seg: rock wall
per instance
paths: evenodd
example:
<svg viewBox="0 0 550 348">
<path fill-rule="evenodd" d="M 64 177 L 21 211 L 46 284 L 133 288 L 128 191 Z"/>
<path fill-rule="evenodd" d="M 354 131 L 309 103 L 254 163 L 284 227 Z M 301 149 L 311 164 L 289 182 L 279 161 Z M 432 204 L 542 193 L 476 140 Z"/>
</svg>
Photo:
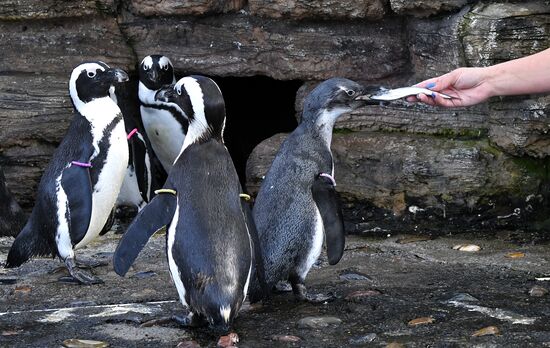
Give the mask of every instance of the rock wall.
<svg viewBox="0 0 550 348">
<path fill-rule="evenodd" d="M 218 77 L 268 76 L 274 79 L 304 81 L 296 97 L 298 115 L 303 96 L 319 81 L 335 76 L 347 77 L 369 85 L 402 86 L 445 72 L 459 66 L 483 66 L 534 53 L 550 46 L 550 5 L 549 1 L 387 0 L 341 1 L 237 0 L 228 1 L 198 0 L 184 2 L 172 0 L 84 0 L 64 2 L 56 1 L 6 0 L 0 10 L 0 164 L 4 169 L 8 186 L 25 209 L 32 207 L 36 187 L 44 168 L 72 119 L 72 106 L 68 96 L 67 81 L 73 67 L 85 60 L 98 59 L 129 71 L 135 84 L 136 68 L 144 55 L 160 52 L 170 57 L 178 75 L 197 73 Z M 457 231 L 474 228 L 502 227 L 526 229 L 540 228 L 549 217 L 550 98 L 546 96 L 524 96 L 511 98 L 499 98 L 472 108 L 445 110 L 404 103 L 365 108 L 344 116 L 338 121 L 333 142 L 338 188 L 345 199 L 350 230 L 389 229 L 447 229 Z M 248 161 L 248 181 L 250 192 L 255 193 L 283 135 L 277 135 L 258 145 Z"/>
</svg>

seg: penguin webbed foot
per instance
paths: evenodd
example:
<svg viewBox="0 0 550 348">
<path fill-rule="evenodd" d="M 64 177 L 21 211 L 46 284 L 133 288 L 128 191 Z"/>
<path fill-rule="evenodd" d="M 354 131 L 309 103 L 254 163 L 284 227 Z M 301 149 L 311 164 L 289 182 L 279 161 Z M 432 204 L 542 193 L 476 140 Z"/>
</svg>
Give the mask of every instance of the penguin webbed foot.
<svg viewBox="0 0 550 348">
<path fill-rule="evenodd" d="M 72 278 L 79 283 L 85 285 L 101 284 L 104 283 L 103 280 L 79 268 L 73 258 L 69 257 L 64 261 L 68 271 Z M 70 281 L 70 277 L 62 277 L 58 280 L 63 282 Z"/>
<path fill-rule="evenodd" d="M 194 328 L 199 327 L 204 325 L 204 323 L 199 317 L 195 315 L 192 312 L 185 316 L 182 316 L 174 315 L 170 318 L 179 325 L 183 327 L 190 327 Z"/>
</svg>

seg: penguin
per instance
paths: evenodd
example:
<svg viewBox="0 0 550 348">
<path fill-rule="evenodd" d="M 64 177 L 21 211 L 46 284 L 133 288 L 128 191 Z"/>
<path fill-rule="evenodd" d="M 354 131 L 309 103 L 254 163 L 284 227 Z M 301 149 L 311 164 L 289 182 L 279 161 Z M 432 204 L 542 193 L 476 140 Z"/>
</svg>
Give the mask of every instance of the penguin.
<svg viewBox="0 0 550 348">
<path fill-rule="evenodd" d="M 139 85 L 138 94 L 140 102 L 140 109 L 142 122 L 146 133 L 151 143 L 153 150 L 167 173 L 171 170 L 172 166 L 182 147 L 189 124 L 187 119 L 180 109 L 169 103 L 165 103 L 155 99 L 155 95 L 159 89 L 165 85 L 175 84 L 176 80 L 172 63 L 166 56 L 160 55 L 149 55 L 144 58 L 139 67 Z"/>
<path fill-rule="evenodd" d="M 111 68 L 102 61 L 79 64 L 71 73 L 69 84 L 70 96 L 75 110 L 75 114 L 65 136 L 57 148 L 40 181 L 34 206 L 29 219 L 15 240 L 9 251 L 6 264 L 8 268 L 19 266 L 34 256 L 57 255 L 65 264 L 73 280 L 83 284 L 101 283 L 102 280 L 83 270 L 80 266 L 94 266 L 75 260 L 75 250 L 86 245 L 97 237 L 108 219 L 117 197 L 123 181 L 129 157 L 123 118 L 119 107 L 110 97 L 110 91 L 117 84 L 128 80 L 128 75 L 123 70 Z"/>
<path fill-rule="evenodd" d="M 223 142 L 223 133 L 225 125 L 225 103 L 220 90 L 214 81 L 204 76 L 193 75 L 181 79 L 176 83 L 158 91 L 154 99 L 178 109 L 189 118 L 189 128 L 185 140 L 164 186 L 144 209 L 140 211 L 120 240 L 113 257 L 113 265 L 116 273 L 124 276 L 151 235 L 166 225 L 166 250 L 170 274 L 178 292 L 181 303 L 190 309 L 188 317 L 177 319 L 180 324 L 188 326 L 208 324 L 216 330 L 227 331 L 238 312 L 246 297 L 248 287 L 258 255 L 258 241 L 250 209 L 243 197 L 241 184 L 229 153 Z M 259 270 L 258 281 L 263 279 Z"/>
<path fill-rule="evenodd" d="M 27 219 L 25 214 L 13 196 L 6 184 L 4 173 L 0 166 L 0 236 L 16 236 L 18 232 L 22 229 Z"/>
<path fill-rule="evenodd" d="M 281 145 L 262 183 L 254 203 L 253 214 L 258 233 L 266 285 L 270 289 L 279 281 L 289 281 L 297 300 L 316 302 L 330 299 L 323 295 L 308 295 L 304 282 L 308 273 L 320 254 L 325 239 L 329 264 L 337 264 L 344 253 L 345 235 L 342 211 L 338 195 L 335 189 L 333 157 L 330 148 L 334 123 L 339 116 L 369 103 L 369 97 L 362 86 L 355 82 L 344 78 L 332 78 L 321 83 L 306 97 L 302 117 L 299 125 Z M 262 298 L 261 292 L 257 292 L 255 284 L 251 290 L 251 302 L 256 302 Z"/>
</svg>

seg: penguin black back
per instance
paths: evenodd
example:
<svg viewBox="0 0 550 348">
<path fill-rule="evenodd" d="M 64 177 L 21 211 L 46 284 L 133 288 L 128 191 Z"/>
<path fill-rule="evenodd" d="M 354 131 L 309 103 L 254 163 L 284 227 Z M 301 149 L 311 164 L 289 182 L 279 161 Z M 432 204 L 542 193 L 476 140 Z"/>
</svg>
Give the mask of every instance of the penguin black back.
<svg viewBox="0 0 550 348">
<path fill-rule="evenodd" d="M 189 76 L 179 80 L 176 84 L 162 88 L 155 97 L 159 101 L 172 104 L 188 116 L 190 126 L 181 150 L 168 177 L 165 188 L 173 194 L 159 194 L 134 220 L 115 251 L 113 263 L 118 274 L 125 274 L 142 246 L 134 247 L 133 240 L 145 240 L 162 224 L 168 225 L 166 237 L 168 265 L 182 304 L 189 306 L 191 313 L 206 321 L 215 328 L 226 330 L 237 314 L 245 298 L 253 267 L 253 243 L 251 237 L 252 230 L 239 196 L 242 190 L 233 162 L 222 140 L 225 121 L 225 108 L 223 98 L 219 89 L 212 80 L 201 76 Z M 151 216 L 161 216 L 163 220 L 156 223 L 152 222 Z M 168 211 L 174 211 L 170 217 Z"/>
</svg>

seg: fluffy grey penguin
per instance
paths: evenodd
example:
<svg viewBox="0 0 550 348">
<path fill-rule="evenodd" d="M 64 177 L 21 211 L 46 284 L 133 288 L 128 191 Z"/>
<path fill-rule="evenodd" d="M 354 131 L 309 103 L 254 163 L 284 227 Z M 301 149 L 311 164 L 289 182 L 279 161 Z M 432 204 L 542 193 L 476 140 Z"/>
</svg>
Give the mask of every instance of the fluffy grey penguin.
<svg viewBox="0 0 550 348">
<path fill-rule="evenodd" d="M 13 243 L 8 255 L 6 267 L 17 267 L 32 257 L 38 255 L 57 255 L 63 260 L 72 277 L 79 282 L 84 284 L 101 283 L 100 279 L 81 269 L 75 259 L 75 250 L 86 245 L 99 235 L 107 220 L 115 203 L 125 174 L 128 161 L 128 147 L 122 114 L 118 106 L 109 96 L 109 90 L 113 88 L 114 84 L 128 80 L 128 76 L 123 70 L 110 68 L 107 64 L 99 61 L 80 64 L 74 69 L 70 77 L 69 86 L 70 95 L 75 109 L 75 115 L 64 138 L 56 150 L 39 183 L 35 205 L 28 221 Z"/>
<path fill-rule="evenodd" d="M 336 264 L 343 254 L 345 237 L 342 214 L 333 177 L 333 160 L 330 148 L 334 123 L 339 116 L 367 104 L 368 98 L 362 86 L 351 80 L 340 78 L 332 78 L 321 83 L 306 97 L 301 122 L 282 144 L 262 184 L 254 204 L 253 213 L 259 236 L 266 284 L 270 288 L 280 281 L 288 280 L 297 299 L 302 300 L 321 301 L 325 298 L 308 295 L 305 288 L 304 281 L 310 269 L 321 253 L 323 243 L 325 239 L 329 263 Z M 260 299 L 255 286 L 251 294 L 252 303 Z"/>
<path fill-rule="evenodd" d="M 15 200 L 6 184 L 4 173 L 0 166 L 0 236 L 16 236 L 22 228 L 27 220 L 26 216 L 19 205 Z"/>
<path fill-rule="evenodd" d="M 154 152 L 167 173 L 169 172 L 182 147 L 188 127 L 188 121 L 180 108 L 174 106 L 155 99 L 155 95 L 160 88 L 166 85 L 174 84 L 176 81 L 172 64 L 166 56 L 158 55 L 149 55 L 144 58 L 141 63 L 139 69 L 139 87 L 138 94 L 140 102 L 140 109 L 143 126 L 150 141 Z"/>
<path fill-rule="evenodd" d="M 169 269 L 182 304 L 190 309 L 190 315 L 178 321 L 185 325 L 196 325 L 206 322 L 216 329 L 227 331 L 245 299 L 253 271 L 254 249 L 253 237 L 257 237 L 249 208 L 243 199 L 242 188 L 231 158 L 223 142 L 223 132 L 225 124 L 225 104 L 221 92 L 215 82 L 204 76 L 189 76 L 181 79 L 176 83 L 157 92 L 156 99 L 179 109 L 189 118 L 189 131 L 179 154 L 164 186 L 144 209 L 140 211 L 121 239 L 114 254 L 113 265 L 116 273 L 124 276 L 151 235 L 160 228 L 167 226 L 166 247 Z"/>
</svg>

